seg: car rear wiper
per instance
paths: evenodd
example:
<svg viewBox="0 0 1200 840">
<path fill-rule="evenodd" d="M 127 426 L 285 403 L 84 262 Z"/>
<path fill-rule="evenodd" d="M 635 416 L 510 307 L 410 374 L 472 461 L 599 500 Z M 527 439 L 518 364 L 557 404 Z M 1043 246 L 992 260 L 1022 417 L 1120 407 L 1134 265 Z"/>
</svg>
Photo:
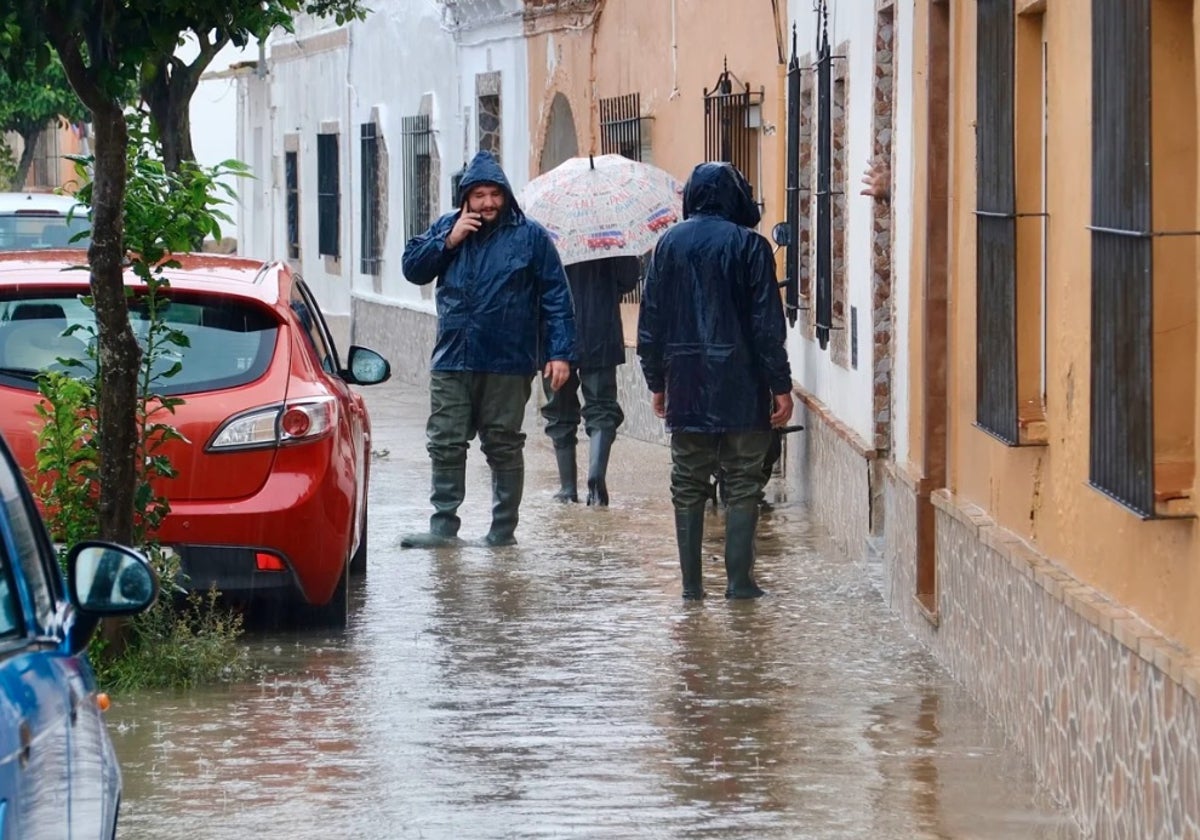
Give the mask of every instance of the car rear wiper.
<svg viewBox="0 0 1200 840">
<path fill-rule="evenodd" d="M 42 371 L 36 369 L 12 367 L 0 367 L 0 376 L 6 376 L 33 381 Z"/>
</svg>

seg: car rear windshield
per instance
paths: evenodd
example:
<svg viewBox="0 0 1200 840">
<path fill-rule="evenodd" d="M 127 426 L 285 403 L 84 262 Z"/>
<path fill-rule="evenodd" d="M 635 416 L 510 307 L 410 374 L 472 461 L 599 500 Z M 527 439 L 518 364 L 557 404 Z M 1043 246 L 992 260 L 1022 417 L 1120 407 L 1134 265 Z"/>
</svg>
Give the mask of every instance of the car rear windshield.
<svg viewBox="0 0 1200 840">
<path fill-rule="evenodd" d="M 223 297 L 180 297 L 159 304 L 159 314 L 165 326 L 187 337 L 186 346 L 165 341 L 161 333 L 157 341 L 161 349 L 152 373 L 156 378 L 152 391 L 164 395 L 178 395 L 234 387 L 255 380 L 265 372 L 274 350 L 278 325 L 271 313 L 251 303 Z M 94 313 L 77 297 L 57 296 L 0 298 L 0 381 L 36 389 L 34 378 L 40 371 L 74 369 L 84 376 L 92 367 L 95 325 Z M 135 298 L 130 301 L 130 322 L 142 348 L 146 350 L 151 322 L 145 302 Z M 69 364 L 70 359 L 85 363 L 83 368 Z M 166 376 L 177 365 L 177 373 Z"/>
<path fill-rule="evenodd" d="M 37 250 L 59 248 L 87 248 L 91 242 L 87 236 L 72 242 L 73 237 L 90 229 L 90 223 L 84 212 L 70 218 L 55 211 L 41 211 L 31 210 L 12 213 L 0 213 L 0 251 L 25 250 Z"/>
</svg>

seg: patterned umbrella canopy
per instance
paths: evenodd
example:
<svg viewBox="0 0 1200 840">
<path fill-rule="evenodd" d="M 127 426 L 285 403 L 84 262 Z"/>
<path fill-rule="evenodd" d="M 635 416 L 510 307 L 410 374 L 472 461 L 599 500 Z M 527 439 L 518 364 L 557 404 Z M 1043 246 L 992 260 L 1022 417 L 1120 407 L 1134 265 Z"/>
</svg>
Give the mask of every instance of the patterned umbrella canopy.
<svg viewBox="0 0 1200 840">
<path fill-rule="evenodd" d="M 651 249 L 663 231 L 682 217 L 682 185 L 665 170 L 614 154 L 573 158 L 529 182 L 518 199 L 526 215 L 548 228 L 564 265 L 613 256 L 637 256 Z"/>
</svg>

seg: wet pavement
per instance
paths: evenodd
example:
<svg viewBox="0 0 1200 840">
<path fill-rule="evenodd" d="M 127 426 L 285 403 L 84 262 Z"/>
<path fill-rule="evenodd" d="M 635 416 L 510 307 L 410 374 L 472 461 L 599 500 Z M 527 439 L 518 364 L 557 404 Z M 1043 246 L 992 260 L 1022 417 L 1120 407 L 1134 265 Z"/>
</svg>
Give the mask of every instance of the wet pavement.
<svg viewBox="0 0 1200 840">
<path fill-rule="evenodd" d="M 770 596 L 755 602 L 725 602 L 719 513 L 708 516 L 706 602 L 681 601 L 664 447 L 620 437 L 613 449 L 608 510 L 553 502 L 557 481 L 552 450 L 531 412 L 527 425 L 527 486 L 516 548 L 398 549 L 398 536 L 427 523 L 428 464 L 423 445 L 427 392 L 401 383 L 366 390 L 375 430 L 370 516 L 370 570 L 356 588 L 347 631 L 255 631 L 246 638 L 265 675 L 248 684 L 186 692 L 149 692 L 117 697 L 107 715 L 125 775 L 120 838 L 532 838 L 1075 838 L 1076 826 L 1038 788 L 1027 765 L 964 692 L 887 611 L 864 569 L 839 557 L 799 506 L 782 498 L 760 524 L 757 577 Z M 482 536 L 488 523 L 488 474 L 480 452 L 471 447 L 463 536 Z"/>
</svg>

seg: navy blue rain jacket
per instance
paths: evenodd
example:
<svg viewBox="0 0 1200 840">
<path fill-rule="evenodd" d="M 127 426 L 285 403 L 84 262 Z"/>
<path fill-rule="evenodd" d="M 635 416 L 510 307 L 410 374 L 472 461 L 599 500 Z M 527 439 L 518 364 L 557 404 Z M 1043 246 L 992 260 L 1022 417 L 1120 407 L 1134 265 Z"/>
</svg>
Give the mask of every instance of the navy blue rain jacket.
<svg viewBox="0 0 1200 840">
<path fill-rule="evenodd" d="M 761 219 L 745 178 L 728 163 L 703 163 L 695 168 L 684 189 L 684 221 L 667 231 L 658 242 L 649 267 L 640 309 L 637 353 L 650 391 L 666 393 L 666 423 L 671 432 L 725 433 L 769 429 L 773 395 L 792 391 L 791 372 L 785 349 L 786 329 L 770 245 L 751 228 Z"/>
<path fill-rule="evenodd" d="M 523 375 L 536 373 L 547 360 L 575 362 L 577 353 L 573 307 L 565 272 L 549 233 L 520 210 L 503 170 L 490 152 L 479 152 L 463 174 L 456 202 L 460 209 L 438 218 L 427 231 L 407 242 L 402 261 L 404 275 L 413 284 L 424 285 L 438 279 L 436 294 L 438 330 L 430 368 L 435 371 L 465 371 Z M 485 183 L 498 184 L 506 193 L 506 207 L 493 227 L 475 232 L 452 251 L 444 242 L 460 215 L 462 203 L 472 187 Z"/>
<path fill-rule="evenodd" d="M 620 297 L 636 288 L 640 278 L 641 264 L 637 256 L 620 256 L 587 261 L 566 266 L 566 270 L 574 304 L 579 348 L 578 367 L 582 370 L 600 369 L 622 365 L 625 360 L 625 344 L 620 312 Z"/>
</svg>

